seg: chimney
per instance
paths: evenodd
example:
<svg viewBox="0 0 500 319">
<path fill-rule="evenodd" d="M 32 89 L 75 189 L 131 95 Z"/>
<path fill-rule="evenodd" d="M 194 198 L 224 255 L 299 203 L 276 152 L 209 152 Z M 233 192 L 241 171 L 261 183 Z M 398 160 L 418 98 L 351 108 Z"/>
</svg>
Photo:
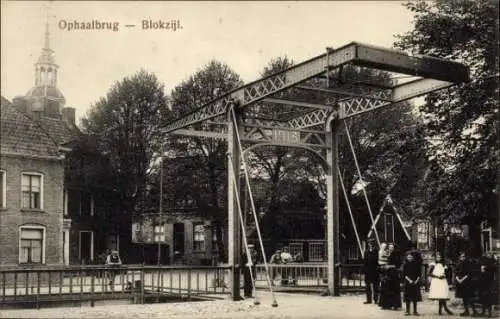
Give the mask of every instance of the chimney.
<svg viewBox="0 0 500 319">
<path fill-rule="evenodd" d="M 28 109 L 27 105 L 27 101 L 21 96 L 17 96 L 13 98 L 12 104 L 20 111 L 24 113 L 27 113 Z"/>
<path fill-rule="evenodd" d="M 69 107 L 65 107 L 64 109 L 63 107 L 63 112 L 62 117 L 65 122 L 70 126 L 75 126 L 75 108 Z"/>
</svg>

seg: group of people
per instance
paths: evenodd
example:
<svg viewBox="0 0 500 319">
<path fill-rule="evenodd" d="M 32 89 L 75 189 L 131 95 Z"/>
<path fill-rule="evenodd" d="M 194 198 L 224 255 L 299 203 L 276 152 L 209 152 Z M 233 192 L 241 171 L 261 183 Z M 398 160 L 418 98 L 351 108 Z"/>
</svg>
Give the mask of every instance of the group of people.
<svg viewBox="0 0 500 319">
<path fill-rule="evenodd" d="M 421 289 L 430 282 L 428 299 L 438 301 L 438 312 L 441 316 L 444 310 L 448 315 L 453 313 L 446 304 L 449 299 L 449 276 L 451 269 L 444 261 L 441 254 L 437 253 L 435 261 L 429 264 L 429 269 L 427 273 L 423 273 L 423 257 L 414 244 L 409 251 L 405 253 L 404 259 L 393 243 L 380 243 L 380 249 L 376 248 L 374 240 L 370 240 L 364 256 L 364 269 L 366 293 L 366 299 L 365 304 L 377 304 L 383 309 L 392 309 L 397 310 L 402 307 L 401 288 L 403 282 L 403 297 L 406 307 L 405 315 L 419 315 L 416 304 L 422 300 Z M 495 287 L 495 260 L 485 255 L 480 261 L 479 271 L 476 271 L 474 264 L 466 254 L 462 253 L 458 264 L 455 269 L 453 277 L 456 289 L 455 293 L 457 298 L 463 298 L 464 311 L 460 316 L 470 316 L 469 307 L 472 307 L 473 315 L 477 314 L 473 301 L 478 300 L 482 305 L 482 316 L 487 311 L 489 316 L 491 316 L 492 305 L 495 299 L 493 291 Z"/>
</svg>

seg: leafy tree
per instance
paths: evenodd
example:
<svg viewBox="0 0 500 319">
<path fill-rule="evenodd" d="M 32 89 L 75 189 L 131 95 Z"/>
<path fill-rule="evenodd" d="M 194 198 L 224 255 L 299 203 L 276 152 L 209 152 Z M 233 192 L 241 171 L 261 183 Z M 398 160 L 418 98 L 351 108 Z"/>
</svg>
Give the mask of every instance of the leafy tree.
<svg viewBox="0 0 500 319">
<path fill-rule="evenodd" d="M 130 233 L 131 229 L 130 224 L 133 214 L 140 212 L 147 206 L 146 200 L 147 188 L 151 173 L 151 165 L 154 154 L 160 150 L 163 135 L 160 129 L 164 122 L 170 118 L 163 86 L 154 74 L 142 70 L 134 75 L 114 84 L 107 94 L 94 104 L 82 122 L 82 130 L 94 140 L 97 148 L 108 160 L 113 175 L 108 181 L 110 188 L 114 189 L 118 195 L 119 206 L 117 210 L 121 215 L 116 218 L 122 237 L 131 238 Z"/>
<path fill-rule="evenodd" d="M 432 215 L 449 220 L 463 220 L 477 225 L 479 220 L 488 219 L 492 221 L 497 219 L 497 179 L 499 151 L 498 146 L 498 20 L 498 1 L 481 0 L 469 1 L 440 0 L 435 2 L 413 1 L 404 4 L 414 15 L 414 30 L 398 36 L 395 45 L 399 48 L 415 54 L 421 54 L 455 60 L 470 66 L 471 82 L 428 95 L 425 105 L 419 110 L 425 124 L 426 154 L 442 174 L 426 186 L 432 190 L 426 200 L 426 208 Z"/>
<path fill-rule="evenodd" d="M 216 230 L 218 250 L 221 260 L 225 260 L 225 251 L 222 233 L 222 227 L 227 218 L 225 209 L 227 189 L 226 157 L 227 141 L 200 137 L 180 137 L 172 135 L 168 138 L 170 151 L 173 158 L 180 157 L 198 164 L 192 168 L 190 176 L 186 176 L 181 173 L 183 165 L 171 166 L 169 171 L 170 177 L 176 186 L 184 185 L 200 210 L 205 212 L 213 218 Z M 243 84 L 239 76 L 226 64 L 213 60 L 185 81 L 175 87 L 171 93 L 171 102 L 172 112 L 178 117 L 204 105 L 220 96 L 220 94 L 228 92 L 237 88 Z M 200 130 L 204 124 L 209 129 L 217 130 L 217 124 L 200 123 L 193 126 Z M 221 121 L 226 121 L 225 117 Z"/>
</svg>

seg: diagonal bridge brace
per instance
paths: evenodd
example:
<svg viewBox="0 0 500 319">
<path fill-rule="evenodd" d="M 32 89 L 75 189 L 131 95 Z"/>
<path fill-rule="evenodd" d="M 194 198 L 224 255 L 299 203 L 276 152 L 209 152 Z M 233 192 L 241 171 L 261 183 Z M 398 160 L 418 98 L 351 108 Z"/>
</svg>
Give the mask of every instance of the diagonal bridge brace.
<svg viewBox="0 0 500 319">
<path fill-rule="evenodd" d="M 165 129 L 167 133 L 228 113 L 229 105 L 233 104 L 237 107 L 242 108 L 286 89 L 304 82 L 314 77 L 322 75 L 328 71 L 349 63 L 359 66 L 379 69 L 383 71 L 400 73 L 413 76 L 428 77 L 392 89 L 392 99 L 388 102 L 386 97 L 375 92 L 373 98 L 365 97 L 357 97 L 340 103 L 339 117 L 347 117 L 418 96 L 455 84 L 469 81 L 468 68 L 459 63 L 435 58 L 410 56 L 398 51 L 353 42 L 349 44 L 326 53 L 291 67 L 286 70 L 250 83 L 225 94 L 166 125 Z M 323 114 L 326 110 L 320 110 L 306 116 L 315 119 L 314 123 L 326 119 Z M 301 122 L 309 122 L 305 120 Z"/>
<path fill-rule="evenodd" d="M 393 87 L 390 100 L 385 98 L 387 90 L 380 90 L 371 94 L 374 96 L 367 96 L 355 98 L 345 99 L 338 102 L 339 108 L 339 112 L 338 117 L 341 119 L 350 117 L 386 106 L 390 106 L 410 99 L 424 95 L 431 92 L 452 86 L 455 83 L 431 79 L 419 79 Z M 315 110 L 293 119 L 289 120 L 289 125 L 298 129 L 311 127 L 325 123 L 326 120 L 330 113 L 323 110 Z"/>
</svg>

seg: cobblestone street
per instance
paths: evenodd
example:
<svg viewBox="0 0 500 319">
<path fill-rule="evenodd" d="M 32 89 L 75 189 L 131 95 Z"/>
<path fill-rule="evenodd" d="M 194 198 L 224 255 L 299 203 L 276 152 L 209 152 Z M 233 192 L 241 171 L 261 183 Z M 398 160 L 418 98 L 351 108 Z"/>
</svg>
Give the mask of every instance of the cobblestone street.
<svg viewBox="0 0 500 319">
<path fill-rule="evenodd" d="M 297 294 L 277 293 L 276 297 L 279 305 L 275 308 L 271 307 L 272 299 L 270 292 L 259 291 L 258 294 L 261 304 L 256 306 L 253 299 L 238 302 L 234 302 L 228 299 L 211 301 L 140 305 L 109 305 L 90 307 L 91 306 L 73 307 L 11 310 L 0 310 L 0 318 L 135 318 L 167 318 L 171 319 L 184 318 L 239 318 L 298 318 L 401 318 L 405 317 L 403 311 L 387 310 L 382 311 L 376 305 L 363 305 L 364 298 L 360 295 L 347 295 L 335 298 L 323 297 L 314 294 Z M 447 315 L 437 316 L 437 306 L 433 301 L 426 300 L 419 304 L 420 318 L 457 318 L 462 309 L 454 300 L 450 308 L 457 314 L 452 316 Z"/>
</svg>

